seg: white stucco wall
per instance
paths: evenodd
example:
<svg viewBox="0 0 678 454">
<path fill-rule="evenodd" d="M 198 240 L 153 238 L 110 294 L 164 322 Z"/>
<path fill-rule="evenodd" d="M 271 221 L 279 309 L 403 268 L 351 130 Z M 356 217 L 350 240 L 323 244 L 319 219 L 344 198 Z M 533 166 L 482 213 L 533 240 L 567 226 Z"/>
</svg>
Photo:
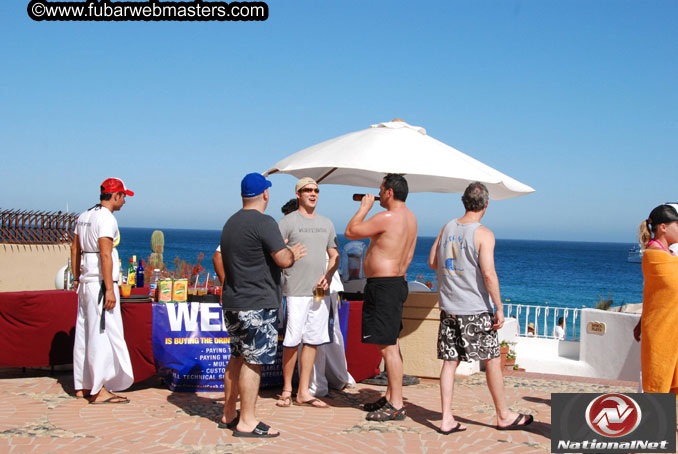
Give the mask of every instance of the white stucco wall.
<svg viewBox="0 0 678 454">
<path fill-rule="evenodd" d="M 517 335 L 519 326 L 516 318 L 511 317 L 507 317 L 502 328 L 497 331 L 498 335 L 499 342 L 505 341 L 510 342 L 516 342 L 518 337 Z"/>
<path fill-rule="evenodd" d="M 638 381 L 640 373 L 640 344 L 633 339 L 632 332 L 640 316 L 636 314 L 614 312 L 591 309 L 583 309 L 580 316 L 581 334 L 580 342 L 565 341 L 528 337 L 519 337 L 515 348 L 517 356 L 516 362 L 528 372 L 534 372 L 631 381 Z M 589 333 L 587 329 L 589 322 L 605 323 L 605 334 Z"/>
<path fill-rule="evenodd" d="M 640 318 L 640 314 L 635 314 L 603 311 L 592 309 L 586 309 L 581 311 L 581 348 L 580 359 L 591 366 L 594 370 L 594 377 L 633 381 L 638 381 L 640 373 L 640 345 L 633 337 L 633 329 Z M 587 327 L 589 322 L 596 322 L 605 323 L 606 331 L 603 335 L 589 333 Z"/>
<path fill-rule="evenodd" d="M 516 363 L 529 372 L 535 372 L 549 374 L 556 374 L 578 376 L 592 376 L 593 370 L 590 366 L 583 362 L 579 361 L 579 350 L 580 346 L 579 342 L 567 341 L 533 337 L 520 337 L 515 347 L 516 353 Z"/>
</svg>

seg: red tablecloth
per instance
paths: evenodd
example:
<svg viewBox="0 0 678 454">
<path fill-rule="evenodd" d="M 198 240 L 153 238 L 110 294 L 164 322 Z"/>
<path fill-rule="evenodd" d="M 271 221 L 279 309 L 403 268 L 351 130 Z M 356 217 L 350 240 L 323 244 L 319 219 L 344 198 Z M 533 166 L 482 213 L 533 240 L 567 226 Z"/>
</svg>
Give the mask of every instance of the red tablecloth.
<svg viewBox="0 0 678 454">
<path fill-rule="evenodd" d="M 56 290 L 52 291 L 8 292 L 0 292 L 0 367 L 45 367 L 54 365 L 71 364 L 77 312 L 77 294 L 72 291 Z M 152 321 L 151 303 L 122 303 L 122 315 L 126 340 L 133 368 L 135 382 L 141 381 L 155 374 L 153 358 L 151 333 Z M 143 294 L 147 289 L 134 289 L 132 294 Z"/>
<path fill-rule="evenodd" d="M 44 367 L 72 363 L 72 357 L 77 309 L 77 295 L 72 291 L 55 290 L 49 291 L 15 292 L 0 292 L 0 367 Z M 135 382 L 144 380 L 155 374 L 155 368 L 152 344 L 152 303 L 122 303 L 122 315 L 126 340 L 133 368 Z M 347 362 L 349 371 L 357 382 L 378 374 L 381 356 L 375 345 L 361 343 L 361 323 L 362 301 L 350 301 L 349 325 L 346 343 Z M 132 294 L 145 294 L 148 289 L 132 289 Z"/>
<path fill-rule="evenodd" d="M 152 341 L 152 304 L 149 302 L 145 303 L 123 303 L 121 308 L 124 328 L 125 339 L 128 349 L 133 370 L 135 383 L 146 379 L 154 375 L 156 371 L 154 361 Z M 143 289 L 133 289 L 132 294 L 148 294 L 148 288 Z"/>
<path fill-rule="evenodd" d="M 376 345 L 363 343 L 361 331 L 362 323 L 362 301 L 349 301 L 349 324 L 347 336 L 345 340 L 347 364 L 349 372 L 356 382 L 378 375 L 380 371 L 379 367 L 382 357 Z"/>
<path fill-rule="evenodd" d="M 72 363 L 72 355 L 77 309 L 77 298 L 75 293 L 61 290 L 52 291 L 18 292 L 0 293 L 0 366 L 9 367 L 39 367 Z"/>
</svg>

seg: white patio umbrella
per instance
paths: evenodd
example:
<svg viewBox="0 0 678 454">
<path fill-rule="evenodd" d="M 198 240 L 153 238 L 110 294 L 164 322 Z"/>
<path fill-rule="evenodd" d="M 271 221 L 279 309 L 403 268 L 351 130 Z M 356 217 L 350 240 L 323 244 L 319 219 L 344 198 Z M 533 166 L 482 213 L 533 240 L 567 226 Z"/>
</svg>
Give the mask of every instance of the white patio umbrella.
<svg viewBox="0 0 678 454">
<path fill-rule="evenodd" d="M 399 119 L 389 122 L 373 125 L 369 128 L 337 137 L 310 147 L 288 156 L 271 167 L 264 175 L 270 175 L 278 172 L 291 174 L 298 178 L 311 176 L 319 183 L 379 188 L 386 173 L 403 174 L 407 180 L 410 192 L 462 193 L 471 181 L 481 181 L 487 186 L 491 198 L 497 200 L 515 197 L 531 193 L 534 189 L 427 135 L 424 128 L 412 126 Z"/>
</svg>

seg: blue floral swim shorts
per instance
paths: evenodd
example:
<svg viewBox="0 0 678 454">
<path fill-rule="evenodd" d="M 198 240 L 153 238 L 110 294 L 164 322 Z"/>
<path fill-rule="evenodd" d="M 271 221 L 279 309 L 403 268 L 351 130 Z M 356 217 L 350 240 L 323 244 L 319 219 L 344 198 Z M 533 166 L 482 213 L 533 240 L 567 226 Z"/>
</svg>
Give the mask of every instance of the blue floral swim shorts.
<svg viewBox="0 0 678 454">
<path fill-rule="evenodd" d="M 250 364 L 270 365 L 275 363 L 278 341 L 278 309 L 262 309 L 247 311 L 224 311 L 224 317 L 226 328 L 230 336 L 230 348 L 232 357 L 244 356 L 244 361 Z"/>
</svg>

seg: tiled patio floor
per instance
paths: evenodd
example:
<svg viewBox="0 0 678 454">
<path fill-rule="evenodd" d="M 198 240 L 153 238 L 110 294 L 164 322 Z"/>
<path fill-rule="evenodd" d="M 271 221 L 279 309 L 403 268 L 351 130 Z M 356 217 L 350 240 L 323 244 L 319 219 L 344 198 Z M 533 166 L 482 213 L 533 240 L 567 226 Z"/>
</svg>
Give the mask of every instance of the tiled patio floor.
<svg viewBox="0 0 678 454">
<path fill-rule="evenodd" d="M 90 406 L 86 400 L 72 397 L 72 377 L 70 371 L 56 372 L 53 376 L 42 370 L 0 369 L 0 453 L 145 453 L 194 453 L 198 454 L 225 453 L 296 453 L 429 453 L 464 452 L 539 453 L 550 452 L 551 392 L 636 392 L 637 384 L 512 372 L 505 379 L 507 399 L 512 410 L 534 415 L 535 421 L 527 431 L 502 432 L 494 429 L 494 411 L 483 373 L 457 380 L 454 405 L 456 418 L 468 426 L 468 431 L 445 436 L 434 431 L 441 418 L 438 381 L 424 379 L 420 384 L 404 388 L 408 414 L 406 421 L 385 423 L 367 422 L 358 406 L 363 400 L 375 400 L 384 387 L 360 384 L 343 392 L 334 392 L 325 400 L 333 407 L 327 410 L 299 407 L 279 408 L 274 405 L 279 389 L 262 390 L 257 409 L 259 418 L 282 432 L 280 437 L 269 439 L 245 439 L 233 437 L 231 431 L 218 429 L 216 423 L 222 413 L 223 393 L 171 393 L 156 377 L 121 394 L 131 398 L 131 404 Z"/>
</svg>

